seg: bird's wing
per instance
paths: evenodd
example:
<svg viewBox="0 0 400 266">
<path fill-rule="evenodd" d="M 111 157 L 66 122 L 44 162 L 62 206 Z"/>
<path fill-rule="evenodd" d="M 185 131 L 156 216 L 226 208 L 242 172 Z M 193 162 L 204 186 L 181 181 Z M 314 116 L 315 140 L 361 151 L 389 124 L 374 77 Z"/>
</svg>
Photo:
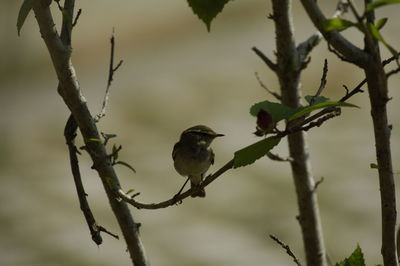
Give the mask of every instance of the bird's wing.
<svg viewBox="0 0 400 266">
<path fill-rule="evenodd" d="M 215 155 L 212 149 L 210 149 L 210 161 L 213 166 L 214 163 Z"/>
</svg>

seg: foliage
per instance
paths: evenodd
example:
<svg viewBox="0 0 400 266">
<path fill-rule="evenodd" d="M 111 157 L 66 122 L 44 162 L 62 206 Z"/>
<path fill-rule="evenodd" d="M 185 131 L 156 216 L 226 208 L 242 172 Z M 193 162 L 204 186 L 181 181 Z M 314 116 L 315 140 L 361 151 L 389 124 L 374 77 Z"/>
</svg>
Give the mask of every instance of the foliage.
<svg viewBox="0 0 400 266">
<path fill-rule="evenodd" d="M 210 31 L 211 22 L 217 15 L 219 13 L 223 10 L 224 6 L 230 1 L 228 0 L 188 0 L 188 4 L 192 9 L 195 14 L 205 23 L 208 31 Z"/>
<path fill-rule="evenodd" d="M 17 27 L 18 35 L 20 35 L 20 32 L 25 21 L 28 15 L 32 8 L 33 2 L 33 0 L 24 0 L 24 1 L 21 6 L 17 19 Z"/>
<path fill-rule="evenodd" d="M 262 140 L 248 146 L 234 153 L 234 168 L 238 168 L 239 167 L 248 165 L 253 163 L 258 159 L 262 157 L 280 142 L 281 138 L 279 137 L 269 137 L 267 138 Z"/>
<path fill-rule="evenodd" d="M 353 252 L 349 257 L 340 262 L 335 264 L 335 266 L 365 266 L 364 256 L 360 247 L 358 244 L 356 248 Z"/>
<path fill-rule="evenodd" d="M 313 97 L 315 96 L 305 96 L 305 100 L 309 103 L 314 102 L 314 104 L 294 109 L 280 103 L 272 102 L 266 100 L 255 104 L 250 109 L 250 115 L 257 117 L 257 129 L 256 136 L 264 136 L 272 131 L 276 126 L 279 121 L 287 119 L 286 120 L 291 121 L 306 116 L 316 110 L 329 107 L 358 107 L 355 105 L 343 102 L 333 102 L 323 96 Z M 257 160 L 265 155 L 280 142 L 281 137 L 277 136 L 269 137 L 248 146 L 234 153 L 234 168 L 248 165 L 253 163 Z"/>
</svg>

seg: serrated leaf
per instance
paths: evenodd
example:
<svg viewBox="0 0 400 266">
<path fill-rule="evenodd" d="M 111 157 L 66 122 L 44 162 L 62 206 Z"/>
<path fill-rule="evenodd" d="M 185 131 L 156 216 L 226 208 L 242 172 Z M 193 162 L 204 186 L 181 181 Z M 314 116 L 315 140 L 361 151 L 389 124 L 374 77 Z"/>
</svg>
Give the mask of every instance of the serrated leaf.
<svg viewBox="0 0 400 266">
<path fill-rule="evenodd" d="M 326 97 L 322 96 L 318 96 L 316 97 L 309 95 L 308 95 L 304 97 L 308 104 L 310 104 L 312 99 L 314 98 L 314 104 L 316 104 L 324 102 L 330 101 L 330 99 Z"/>
<path fill-rule="evenodd" d="M 264 110 L 268 112 L 272 117 L 275 124 L 281 120 L 286 119 L 293 115 L 295 112 L 296 114 L 296 109 L 293 109 L 285 105 L 278 103 L 268 101 L 265 101 L 254 104 L 250 109 L 250 114 L 257 117 L 257 116 L 260 110 Z"/>
<path fill-rule="evenodd" d="M 335 266 L 365 266 L 365 262 L 363 254 L 361 249 L 358 244 L 356 248 L 350 256 L 351 257 L 347 258 L 340 262 L 335 264 Z"/>
<path fill-rule="evenodd" d="M 376 39 L 384 44 L 385 46 L 391 53 L 394 57 L 398 58 L 398 54 L 397 50 L 396 50 L 389 44 L 385 41 L 383 37 L 380 33 L 377 27 L 371 23 L 367 23 L 367 26 L 370 32 L 373 36 Z"/>
<path fill-rule="evenodd" d="M 115 164 L 120 164 L 128 168 L 134 172 L 135 174 L 136 172 L 136 170 L 129 164 L 123 161 L 118 161 L 113 164 L 117 165 Z"/>
<path fill-rule="evenodd" d="M 333 18 L 331 19 L 327 19 L 324 23 L 324 30 L 327 31 L 334 31 L 332 30 L 342 31 L 350 27 L 358 25 L 355 23 L 351 22 L 351 21 L 339 18 Z"/>
<path fill-rule="evenodd" d="M 377 0 L 370 3 L 368 4 L 366 8 L 366 12 L 368 12 L 374 10 L 376 8 L 391 4 L 396 4 L 400 3 L 400 0 Z"/>
<path fill-rule="evenodd" d="M 24 0 L 20 8 L 17 19 L 17 28 L 18 36 L 20 36 L 20 32 L 25 21 L 32 8 L 33 2 L 33 0 Z"/>
<path fill-rule="evenodd" d="M 382 18 L 378 20 L 375 24 L 375 26 L 378 30 L 382 29 L 385 25 L 387 23 L 388 19 L 387 17 L 383 18 Z"/>
<path fill-rule="evenodd" d="M 234 153 L 234 168 L 238 168 L 239 167 L 248 165 L 253 163 L 258 159 L 264 156 L 265 155 L 274 147 L 279 143 L 281 138 L 277 137 L 271 137 L 264 139 L 248 146 Z"/>
<path fill-rule="evenodd" d="M 192 9 L 195 14 L 205 23 L 208 31 L 210 31 L 211 22 L 217 15 L 219 13 L 223 10 L 224 6 L 231 0 L 187 0 L 187 1 L 189 5 Z"/>
<path fill-rule="evenodd" d="M 290 117 L 289 118 L 288 120 L 291 121 L 306 115 L 310 113 L 315 110 L 324 108 L 329 107 L 341 106 L 342 107 L 354 107 L 359 108 L 358 106 L 344 102 L 320 102 L 322 103 L 315 104 L 307 107 L 299 108 L 297 112 Z"/>
</svg>

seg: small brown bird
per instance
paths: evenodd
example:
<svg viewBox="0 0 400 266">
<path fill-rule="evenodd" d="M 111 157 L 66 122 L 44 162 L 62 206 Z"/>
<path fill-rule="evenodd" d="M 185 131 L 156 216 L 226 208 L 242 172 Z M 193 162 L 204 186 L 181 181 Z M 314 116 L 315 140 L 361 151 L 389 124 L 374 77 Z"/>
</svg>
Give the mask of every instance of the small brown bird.
<svg viewBox="0 0 400 266">
<path fill-rule="evenodd" d="M 209 168 L 214 162 L 214 156 L 213 150 L 209 147 L 212 141 L 217 137 L 224 136 L 223 134 L 218 134 L 208 127 L 203 125 L 198 125 L 183 131 L 178 142 L 174 146 L 172 155 L 174 162 L 174 167 L 179 174 L 183 176 L 187 176 L 190 180 L 192 188 L 200 185 L 203 180 L 205 174 Z M 202 189 L 192 195 L 192 197 L 205 197 L 205 193 L 204 189 Z"/>
</svg>

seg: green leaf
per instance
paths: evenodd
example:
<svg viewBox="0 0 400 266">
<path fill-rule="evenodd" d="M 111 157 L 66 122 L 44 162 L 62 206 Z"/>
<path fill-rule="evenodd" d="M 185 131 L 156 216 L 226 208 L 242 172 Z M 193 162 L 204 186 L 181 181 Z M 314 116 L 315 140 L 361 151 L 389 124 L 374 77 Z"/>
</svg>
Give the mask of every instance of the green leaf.
<svg viewBox="0 0 400 266">
<path fill-rule="evenodd" d="M 33 0 L 24 0 L 20 8 L 17 20 L 17 28 L 18 36 L 20 36 L 20 32 L 25 21 L 28 15 L 32 8 L 33 2 Z"/>
<path fill-rule="evenodd" d="M 336 30 L 341 31 L 353 26 L 357 26 L 357 24 L 352 22 L 351 21 L 339 18 L 333 18 L 331 19 L 327 19 L 324 23 L 324 30 L 327 31 L 331 31 Z"/>
<path fill-rule="evenodd" d="M 115 164 L 120 164 L 124 166 L 125 166 L 131 170 L 135 173 L 136 173 L 136 170 L 129 164 L 123 161 L 118 161 L 113 164 L 117 165 Z"/>
<path fill-rule="evenodd" d="M 136 190 L 134 189 L 130 189 L 125 193 L 128 194 L 132 193 Z"/>
<path fill-rule="evenodd" d="M 297 112 L 287 119 L 290 121 L 306 115 L 315 110 L 324 108 L 329 107 L 339 106 L 346 107 L 355 107 L 359 108 L 358 106 L 344 102 L 320 102 L 322 103 L 315 104 L 307 107 L 299 108 Z"/>
<path fill-rule="evenodd" d="M 388 19 L 387 17 L 383 18 L 382 18 L 378 20 L 375 24 L 375 26 L 378 30 L 382 29 L 385 25 L 387 23 Z"/>
<path fill-rule="evenodd" d="M 264 139 L 248 146 L 234 153 L 234 168 L 238 168 L 239 167 L 248 165 L 253 163 L 257 160 L 265 155 L 274 147 L 280 142 L 281 138 L 277 137 L 270 137 L 265 139 Z"/>
<path fill-rule="evenodd" d="M 88 141 L 91 142 L 101 142 L 101 139 L 95 138 L 89 138 Z"/>
<path fill-rule="evenodd" d="M 365 266 L 365 262 L 363 254 L 361 249 L 358 244 L 356 248 L 350 256 L 351 257 L 347 258 L 340 262 L 335 264 L 335 266 Z"/>
<path fill-rule="evenodd" d="M 400 3 L 400 0 L 377 0 L 370 3 L 368 4 L 366 8 L 366 12 L 369 12 L 375 9 L 376 8 L 387 5 L 392 4 L 396 4 Z"/>
<path fill-rule="evenodd" d="M 281 120 L 286 119 L 295 114 L 297 110 L 289 107 L 285 105 L 278 103 L 266 101 L 265 101 L 254 104 L 250 109 L 250 114 L 256 117 L 257 117 L 258 114 L 260 110 L 264 110 L 268 112 L 272 117 L 275 124 Z"/>
<path fill-rule="evenodd" d="M 396 50 L 389 44 L 384 40 L 382 35 L 380 33 L 377 27 L 371 23 L 367 23 L 367 26 L 370 32 L 373 36 L 376 39 L 384 44 L 385 46 L 391 53 L 394 57 L 398 58 L 398 54 L 397 50 Z"/>
<path fill-rule="evenodd" d="M 187 1 L 189 5 L 192 9 L 195 14 L 206 24 L 208 32 L 209 31 L 210 31 L 211 22 L 217 15 L 219 13 L 223 10 L 224 6 L 231 0 L 187 0 Z"/>
<path fill-rule="evenodd" d="M 378 165 L 375 163 L 370 163 L 370 168 L 374 169 L 378 169 Z"/>
<path fill-rule="evenodd" d="M 329 101 L 330 99 L 323 96 L 316 96 L 314 100 L 314 104 L 316 104 Z M 308 95 L 304 97 L 308 104 L 310 104 L 312 99 L 314 98 L 314 96 Z"/>
</svg>

